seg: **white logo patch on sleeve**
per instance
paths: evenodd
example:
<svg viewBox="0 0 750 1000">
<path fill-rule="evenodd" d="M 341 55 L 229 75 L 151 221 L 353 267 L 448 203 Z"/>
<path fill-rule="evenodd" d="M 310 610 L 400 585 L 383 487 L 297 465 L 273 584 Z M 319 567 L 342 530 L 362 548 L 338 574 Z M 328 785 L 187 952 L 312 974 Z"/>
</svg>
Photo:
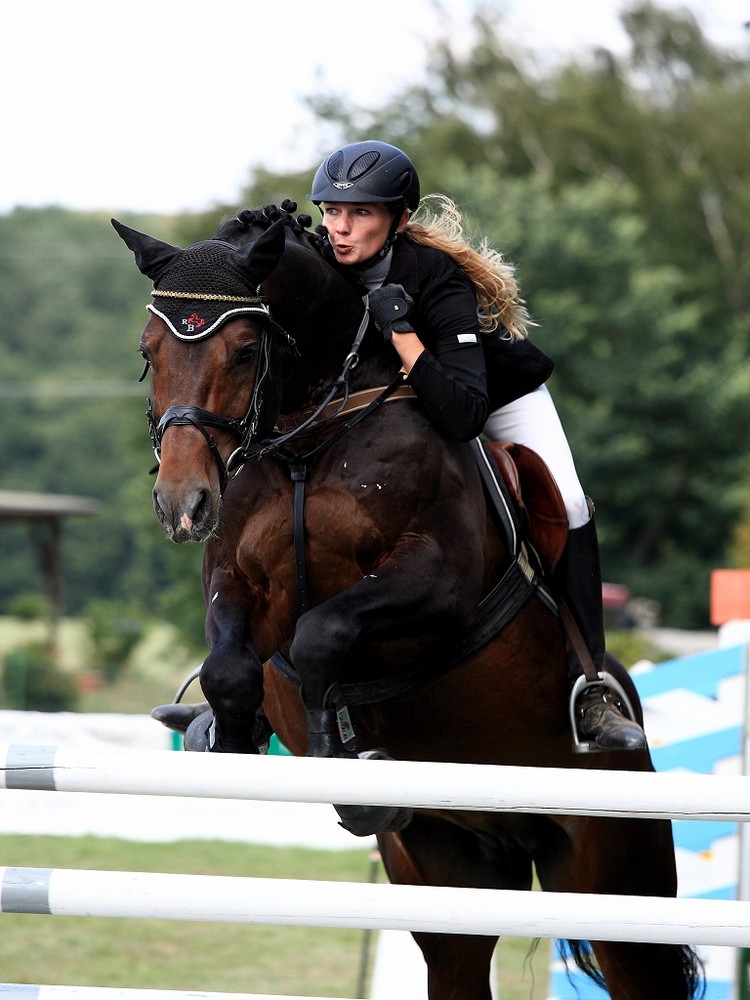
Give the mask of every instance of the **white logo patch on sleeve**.
<svg viewBox="0 0 750 1000">
<path fill-rule="evenodd" d="M 477 338 L 475 334 L 460 334 L 456 336 L 459 343 L 477 343 Z"/>
</svg>

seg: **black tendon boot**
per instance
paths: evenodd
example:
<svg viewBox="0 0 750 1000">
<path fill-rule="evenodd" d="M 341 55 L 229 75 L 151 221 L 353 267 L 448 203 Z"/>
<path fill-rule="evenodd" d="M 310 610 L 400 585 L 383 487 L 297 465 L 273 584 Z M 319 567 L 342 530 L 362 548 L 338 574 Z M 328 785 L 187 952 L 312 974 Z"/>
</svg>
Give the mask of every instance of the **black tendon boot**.
<svg viewBox="0 0 750 1000">
<path fill-rule="evenodd" d="M 556 573 L 556 582 L 562 599 L 579 630 L 585 646 L 590 654 L 599 679 L 595 682 L 582 674 L 582 665 L 573 643 L 569 653 L 572 688 L 570 706 L 574 751 L 581 752 L 642 749 L 646 747 L 645 733 L 634 719 L 634 714 L 626 693 L 614 677 L 603 670 L 605 651 L 601 573 L 595 523 L 592 510 L 591 519 L 581 527 L 571 530 Z"/>
<path fill-rule="evenodd" d="M 200 752 L 210 752 L 214 748 L 216 737 L 214 714 L 208 702 L 200 703 L 173 703 L 156 707 L 151 711 L 151 716 L 171 730 L 185 734 L 183 743 L 185 751 Z M 236 748 L 236 752 L 264 754 L 268 753 L 270 738 L 273 732 L 264 714 L 260 710 L 253 726 L 251 740 Z"/>
<path fill-rule="evenodd" d="M 390 760 L 385 751 L 379 749 L 356 753 L 356 738 L 347 710 L 337 713 L 333 708 L 313 709 L 308 708 L 306 712 L 308 728 L 308 747 L 307 756 L 328 758 Z M 397 832 L 405 828 L 412 819 L 413 810 L 407 807 L 360 804 L 333 804 L 343 828 L 356 836 L 369 836 L 382 832 Z"/>
</svg>

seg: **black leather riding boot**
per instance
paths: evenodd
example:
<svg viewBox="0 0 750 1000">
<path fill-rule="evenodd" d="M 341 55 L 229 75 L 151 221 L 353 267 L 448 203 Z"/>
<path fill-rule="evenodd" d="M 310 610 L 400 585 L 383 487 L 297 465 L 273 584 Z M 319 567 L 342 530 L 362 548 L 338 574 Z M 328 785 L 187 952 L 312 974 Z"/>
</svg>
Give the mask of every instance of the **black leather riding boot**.
<svg viewBox="0 0 750 1000">
<path fill-rule="evenodd" d="M 571 717 L 575 730 L 574 749 L 580 752 L 599 750 L 634 750 L 646 747 L 646 737 L 641 727 L 630 716 L 626 696 L 618 684 L 603 670 L 605 649 L 601 574 L 598 543 L 593 512 L 591 519 L 584 525 L 569 532 L 567 543 L 556 572 L 557 588 L 573 618 L 590 653 L 600 681 L 585 683 L 581 663 L 574 649 L 569 646 L 569 677 L 572 687 Z"/>
</svg>

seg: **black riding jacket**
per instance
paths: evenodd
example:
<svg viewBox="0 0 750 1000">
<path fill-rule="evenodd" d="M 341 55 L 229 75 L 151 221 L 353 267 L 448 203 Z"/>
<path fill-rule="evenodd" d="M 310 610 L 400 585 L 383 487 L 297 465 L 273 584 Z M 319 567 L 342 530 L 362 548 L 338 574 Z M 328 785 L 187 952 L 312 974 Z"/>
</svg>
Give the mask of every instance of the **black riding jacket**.
<svg viewBox="0 0 750 1000">
<path fill-rule="evenodd" d="M 504 340 L 499 332 L 488 334 L 481 332 L 478 323 L 476 294 L 468 277 L 449 256 L 440 250 L 415 244 L 402 235 L 394 243 L 390 268 L 383 284 L 401 284 L 414 301 L 408 319 L 425 347 L 406 379 L 435 424 L 457 440 L 467 441 L 479 435 L 491 411 L 524 395 L 546 381 L 554 366 L 546 356 L 527 340 L 514 341 Z M 351 268 L 338 268 L 343 272 L 351 275 Z"/>
</svg>

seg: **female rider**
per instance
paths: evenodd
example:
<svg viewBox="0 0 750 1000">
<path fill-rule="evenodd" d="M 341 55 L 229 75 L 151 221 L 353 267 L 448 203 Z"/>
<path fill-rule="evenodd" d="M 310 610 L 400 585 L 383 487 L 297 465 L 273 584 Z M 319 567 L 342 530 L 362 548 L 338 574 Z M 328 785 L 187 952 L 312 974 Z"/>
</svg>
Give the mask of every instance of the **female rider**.
<svg viewBox="0 0 750 1000">
<path fill-rule="evenodd" d="M 525 444 L 544 459 L 563 496 L 569 522 L 568 540 L 556 574 L 556 586 L 577 623 L 602 681 L 578 686 L 575 703 L 576 745 L 581 750 L 639 749 L 646 745 L 644 730 L 620 712 L 620 701 L 603 668 L 605 650 L 598 546 L 592 506 L 579 483 L 570 449 L 549 391 L 544 384 L 553 369 L 552 363 L 524 335 L 529 320 L 510 265 L 484 243 L 476 250 L 464 239 L 457 207 L 443 195 L 420 202 L 420 182 L 414 164 L 402 150 L 377 140 L 345 145 L 327 157 L 316 172 L 309 197 L 320 209 L 327 242 L 323 251 L 333 264 L 368 294 L 371 319 L 400 359 L 406 379 L 435 425 L 463 442 L 485 433 L 490 439 Z M 579 658 L 571 652 L 571 683 L 582 674 Z M 434 200 L 438 208 L 430 210 L 426 203 Z"/>
</svg>

